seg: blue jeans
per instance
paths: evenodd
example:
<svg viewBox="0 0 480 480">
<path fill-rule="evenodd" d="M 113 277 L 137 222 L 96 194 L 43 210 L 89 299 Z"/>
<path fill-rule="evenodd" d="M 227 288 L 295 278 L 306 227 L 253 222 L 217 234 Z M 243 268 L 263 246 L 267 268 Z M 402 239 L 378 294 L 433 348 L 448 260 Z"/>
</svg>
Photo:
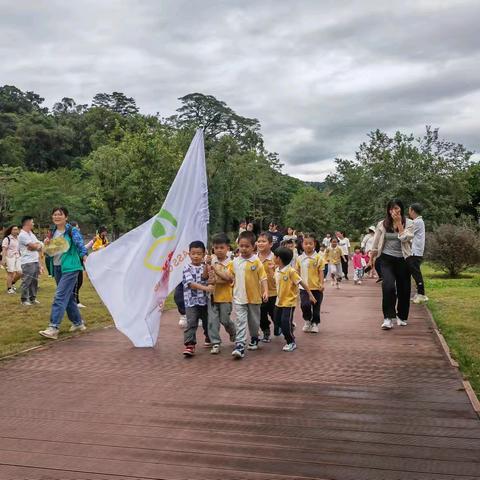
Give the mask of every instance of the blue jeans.
<svg viewBox="0 0 480 480">
<path fill-rule="evenodd" d="M 75 288 L 78 278 L 78 271 L 71 272 L 62 274 L 61 267 L 59 266 L 54 266 L 54 276 L 57 286 L 54 298 L 52 305 L 50 321 L 50 326 L 58 329 L 66 312 L 69 319 L 75 326 L 77 326 L 83 323 L 74 295 Z"/>
</svg>

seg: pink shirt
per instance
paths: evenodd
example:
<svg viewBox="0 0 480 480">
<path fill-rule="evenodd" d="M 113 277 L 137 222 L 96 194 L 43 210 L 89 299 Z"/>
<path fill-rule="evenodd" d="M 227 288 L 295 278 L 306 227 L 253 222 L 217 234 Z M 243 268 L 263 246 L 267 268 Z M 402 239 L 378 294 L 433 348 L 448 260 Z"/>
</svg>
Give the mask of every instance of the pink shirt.
<svg viewBox="0 0 480 480">
<path fill-rule="evenodd" d="M 360 253 L 353 255 L 353 265 L 354 269 L 359 269 L 363 268 L 362 263 L 362 254 Z"/>
</svg>

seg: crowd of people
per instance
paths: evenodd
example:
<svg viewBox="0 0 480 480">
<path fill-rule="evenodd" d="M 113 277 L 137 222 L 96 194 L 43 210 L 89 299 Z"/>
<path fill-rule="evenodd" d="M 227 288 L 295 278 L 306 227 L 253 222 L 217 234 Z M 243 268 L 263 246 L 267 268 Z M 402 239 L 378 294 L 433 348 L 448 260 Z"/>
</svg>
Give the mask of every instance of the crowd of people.
<svg viewBox="0 0 480 480">
<path fill-rule="evenodd" d="M 184 330 L 183 354 L 188 358 L 194 355 L 197 342 L 197 328 L 201 323 L 206 345 L 212 354 L 219 354 L 221 346 L 220 326 L 225 329 L 234 345 L 232 357 L 242 359 L 248 350 L 257 350 L 262 343 L 269 343 L 273 337 L 283 336 L 285 343 L 283 350 L 290 353 L 297 348 L 293 310 L 300 304 L 303 320 L 302 332 L 318 334 L 321 317 L 320 312 L 326 281 L 339 290 L 342 281 L 349 281 L 349 263 L 353 268 L 353 283 L 360 286 L 366 277 L 382 283 L 383 330 L 390 330 L 394 325 L 407 326 L 410 302 L 418 303 L 427 302 L 421 268 L 425 243 L 425 231 L 421 205 L 412 203 L 406 215 L 403 203 L 399 199 L 388 202 L 385 217 L 375 226 L 370 226 L 359 244 L 354 247 L 344 232 L 327 233 L 321 242 L 314 233 L 297 232 L 289 226 L 282 233 L 276 222 L 270 222 L 268 230 L 255 235 L 254 223 L 241 222 L 235 248 L 231 248 L 229 238 L 223 233 L 213 236 L 211 252 L 200 240 L 191 242 L 189 250 L 190 261 L 183 270 L 182 281 L 175 290 L 174 298 L 181 316 L 179 324 Z M 57 339 L 65 312 L 72 323 L 70 331 L 84 331 L 86 327 L 81 314 L 80 290 L 83 282 L 85 260 L 90 249 L 94 251 L 108 246 L 107 230 L 102 226 L 93 239 L 85 244 L 77 222 L 69 222 L 67 208 L 59 207 L 52 210 L 52 226 L 42 242 L 33 234 L 34 220 L 31 216 L 22 217 L 21 226 L 12 225 L 5 230 L 2 245 L 2 266 L 7 272 L 7 293 L 13 295 L 17 294 L 16 284 L 21 278 L 20 299 L 22 306 L 29 307 L 39 304 L 37 297 L 39 275 L 43 273 L 42 260 L 43 255 L 49 275 L 55 279 L 56 287 L 48 327 L 38 333 L 49 339 Z M 411 298 L 411 276 L 416 281 L 417 293 Z"/>
</svg>

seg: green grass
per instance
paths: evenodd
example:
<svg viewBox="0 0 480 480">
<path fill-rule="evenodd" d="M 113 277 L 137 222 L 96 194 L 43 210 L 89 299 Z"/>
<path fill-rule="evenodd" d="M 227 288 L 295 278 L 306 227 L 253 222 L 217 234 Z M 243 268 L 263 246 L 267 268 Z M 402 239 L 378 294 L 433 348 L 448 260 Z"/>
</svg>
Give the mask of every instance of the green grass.
<svg viewBox="0 0 480 480">
<path fill-rule="evenodd" d="M 473 269 L 454 279 L 447 278 L 443 273 L 434 271 L 432 267 L 427 264 L 422 267 L 425 280 L 427 295 L 430 299 L 428 305 L 438 326 L 445 338 L 451 350 L 452 356 L 458 361 L 462 374 L 471 384 L 476 393 L 480 398 L 480 270 Z"/>
<path fill-rule="evenodd" d="M 42 303 L 37 306 L 25 307 L 20 304 L 20 280 L 17 284 L 18 293 L 14 296 L 6 293 L 6 273 L 4 269 L 0 269 L 0 310 L 1 314 L 0 321 L 1 328 L 0 332 L 0 358 L 40 345 L 53 342 L 40 336 L 37 332 L 48 326 L 51 305 L 55 290 L 55 282 L 45 274 L 40 277 L 40 288 L 38 294 L 38 300 Z M 80 300 L 87 308 L 80 310 L 89 331 L 101 329 L 114 324 L 108 311 L 101 301 L 85 274 L 84 283 L 80 292 Z M 61 325 L 59 338 L 66 338 L 73 335 L 67 331 L 71 325 L 66 316 Z M 167 300 L 166 309 L 175 308 L 172 295 Z"/>
</svg>

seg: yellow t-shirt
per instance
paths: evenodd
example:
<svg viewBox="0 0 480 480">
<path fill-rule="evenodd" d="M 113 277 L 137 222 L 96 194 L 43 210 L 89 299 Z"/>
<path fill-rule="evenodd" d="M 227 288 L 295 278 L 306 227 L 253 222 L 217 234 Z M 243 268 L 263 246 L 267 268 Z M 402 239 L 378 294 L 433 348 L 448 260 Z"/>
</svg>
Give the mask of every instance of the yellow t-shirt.
<svg viewBox="0 0 480 480">
<path fill-rule="evenodd" d="M 232 284 L 224 280 L 217 275 L 215 275 L 216 280 L 214 293 L 213 294 L 213 301 L 216 303 L 231 303 L 233 299 Z M 232 261 L 227 258 L 223 261 L 219 261 L 216 257 L 212 257 L 212 266 L 219 268 L 223 272 L 228 272 L 228 268 Z"/>
<path fill-rule="evenodd" d="M 270 252 L 269 256 L 263 260 L 261 260 L 263 264 L 267 277 L 269 297 L 275 296 L 277 295 L 275 277 L 275 269 L 274 256 L 273 252 Z"/>
<path fill-rule="evenodd" d="M 277 295 L 276 306 L 281 307 L 295 307 L 299 293 L 299 284 L 302 279 L 295 269 L 290 266 L 286 266 L 281 269 L 277 269 L 276 274 Z"/>
<path fill-rule="evenodd" d="M 323 258 L 318 253 L 314 252 L 311 256 L 304 253 L 297 258 L 296 269 L 304 283 L 307 284 L 310 290 L 319 290 L 323 285 L 320 274 L 323 270 L 325 264 Z"/>
<path fill-rule="evenodd" d="M 236 258 L 229 264 L 228 269 L 229 273 L 235 277 L 233 291 L 233 302 L 237 304 L 262 304 L 262 293 L 261 282 L 268 279 L 264 267 L 257 255 L 253 255 L 248 260 L 240 256 Z"/>
<path fill-rule="evenodd" d="M 342 249 L 338 246 L 334 248 L 329 246 L 326 250 L 325 255 L 325 261 L 330 264 L 337 264 L 341 263 L 341 258 L 343 254 L 343 253 Z"/>
</svg>

